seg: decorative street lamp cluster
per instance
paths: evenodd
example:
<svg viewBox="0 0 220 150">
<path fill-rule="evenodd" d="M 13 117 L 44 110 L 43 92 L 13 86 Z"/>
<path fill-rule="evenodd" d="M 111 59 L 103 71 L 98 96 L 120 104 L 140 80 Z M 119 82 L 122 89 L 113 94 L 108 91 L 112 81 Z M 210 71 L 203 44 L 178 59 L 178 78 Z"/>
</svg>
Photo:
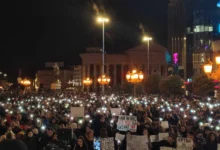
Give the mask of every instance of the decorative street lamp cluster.
<svg viewBox="0 0 220 150">
<path fill-rule="evenodd" d="M 210 78 L 219 82 L 220 82 L 220 55 L 217 55 L 215 58 L 215 60 L 217 67 L 214 71 L 213 68 L 213 63 L 209 60 L 208 59 L 208 63 L 204 65 L 204 71 L 208 76 Z"/>
<path fill-rule="evenodd" d="M 110 81 L 110 77 L 106 75 L 103 75 L 99 77 L 98 80 L 99 84 L 104 85 L 105 85 L 109 84 L 111 80 Z"/>
<path fill-rule="evenodd" d="M 135 69 L 131 71 L 129 71 L 127 72 L 126 77 L 127 81 L 134 84 L 134 96 L 136 96 L 136 84 L 142 82 L 144 78 L 144 74 L 140 71 L 138 71 Z"/>
<path fill-rule="evenodd" d="M 83 83 L 86 87 L 87 85 L 87 92 L 89 92 L 89 88 L 91 84 L 92 85 L 93 82 L 92 79 L 91 80 L 88 76 L 87 78 L 83 80 Z"/>
</svg>

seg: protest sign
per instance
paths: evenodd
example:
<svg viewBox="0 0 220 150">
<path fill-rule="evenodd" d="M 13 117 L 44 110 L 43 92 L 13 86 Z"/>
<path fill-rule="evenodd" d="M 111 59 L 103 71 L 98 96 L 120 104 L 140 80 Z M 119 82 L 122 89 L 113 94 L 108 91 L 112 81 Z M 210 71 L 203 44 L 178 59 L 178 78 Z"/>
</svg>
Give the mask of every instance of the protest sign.
<svg viewBox="0 0 220 150">
<path fill-rule="evenodd" d="M 114 150 L 114 143 L 113 138 L 101 138 L 101 150 Z"/>
<path fill-rule="evenodd" d="M 168 139 L 169 135 L 169 133 L 159 133 L 159 141 L 166 140 Z"/>
<path fill-rule="evenodd" d="M 117 125 L 117 129 L 120 131 L 127 131 L 136 132 L 137 128 L 137 117 L 135 116 L 130 116 L 120 115 L 118 121 Z"/>
<path fill-rule="evenodd" d="M 121 112 L 121 109 L 119 108 L 111 108 L 111 112 L 113 116 L 119 116 Z"/>
<path fill-rule="evenodd" d="M 162 128 L 166 129 L 170 128 L 169 127 L 168 121 L 162 121 L 161 124 Z"/>
<path fill-rule="evenodd" d="M 220 150 L 220 145 L 219 143 L 217 148 L 219 149 L 217 150 Z"/>
<path fill-rule="evenodd" d="M 71 112 L 70 116 L 73 117 L 84 117 L 84 107 L 71 107 L 70 110 L 70 114 Z"/>
<path fill-rule="evenodd" d="M 151 135 L 150 138 L 151 143 L 156 142 L 158 142 L 159 137 L 157 136 L 159 135 Z"/>
<path fill-rule="evenodd" d="M 149 141 L 148 142 L 148 137 L 147 135 L 145 136 L 129 135 L 131 136 L 127 136 L 127 150 L 147 150 L 149 149 L 148 145 Z"/>
<path fill-rule="evenodd" d="M 188 138 L 186 138 L 178 137 L 177 140 L 177 150 L 193 150 L 193 140 Z"/>
<path fill-rule="evenodd" d="M 160 147 L 160 150 L 175 150 L 175 148 L 167 147 Z"/>
<path fill-rule="evenodd" d="M 123 141 L 125 137 L 125 135 L 117 133 L 116 132 L 115 140 L 119 141 Z"/>
</svg>

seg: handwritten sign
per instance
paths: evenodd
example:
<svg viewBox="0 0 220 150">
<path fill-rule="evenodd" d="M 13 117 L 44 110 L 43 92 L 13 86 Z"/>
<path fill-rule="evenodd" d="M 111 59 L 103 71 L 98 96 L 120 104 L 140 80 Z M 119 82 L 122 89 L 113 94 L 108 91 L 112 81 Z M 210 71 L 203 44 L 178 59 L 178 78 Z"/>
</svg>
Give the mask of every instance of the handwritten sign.
<svg viewBox="0 0 220 150">
<path fill-rule="evenodd" d="M 117 129 L 120 131 L 127 131 L 136 132 L 137 128 L 137 117 L 135 116 L 130 116 L 120 115 L 118 121 L 117 125 Z"/>
<path fill-rule="evenodd" d="M 70 109 L 71 115 L 69 116 L 74 117 L 84 117 L 84 107 L 71 107 Z"/>
<path fill-rule="evenodd" d="M 149 136 L 143 136 L 129 135 L 131 136 L 127 136 L 127 150 L 147 150 L 149 149 L 148 142 L 149 144 L 148 137 Z"/>
<path fill-rule="evenodd" d="M 125 137 L 125 135 L 117 133 L 116 132 L 115 140 L 119 141 L 123 141 Z"/>
<path fill-rule="evenodd" d="M 114 143 L 113 138 L 101 138 L 101 150 L 114 150 L 115 148 L 114 147 Z"/>
<path fill-rule="evenodd" d="M 119 108 L 111 108 L 111 112 L 113 116 L 119 116 L 121 112 L 121 109 Z"/>
<path fill-rule="evenodd" d="M 175 148 L 167 147 L 160 147 L 160 150 L 175 150 Z"/>
<path fill-rule="evenodd" d="M 168 139 L 169 135 L 169 133 L 159 133 L 159 141 L 166 140 Z"/>
<path fill-rule="evenodd" d="M 177 150 L 193 150 L 193 140 L 188 138 L 186 138 L 178 137 L 177 140 Z"/>
<path fill-rule="evenodd" d="M 157 136 L 159 135 L 151 135 L 150 138 L 151 143 L 156 142 L 158 142 L 159 137 Z"/>
<path fill-rule="evenodd" d="M 170 128 L 169 127 L 168 121 L 162 121 L 161 124 L 162 128 L 166 129 Z"/>
</svg>

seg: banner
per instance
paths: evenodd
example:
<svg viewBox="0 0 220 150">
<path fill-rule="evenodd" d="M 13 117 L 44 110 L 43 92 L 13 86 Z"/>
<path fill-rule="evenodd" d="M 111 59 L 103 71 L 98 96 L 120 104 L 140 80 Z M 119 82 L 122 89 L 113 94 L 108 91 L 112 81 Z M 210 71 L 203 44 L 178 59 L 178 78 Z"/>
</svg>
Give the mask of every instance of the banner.
<svg viewBox="0 0 220 150">
<path fill-rule="evenodd" d="M 135 116 L 130 116 L 120 115 L 117 123 L 117 129 L 120 131 L 127 131 L 136 132 L 137 128 L 137 117 Z"/>
<path fill-rule="evenodd" d="M 148 147 L 149 140 L 148 142 L 148 137 L 147 135 L 145 136 L 129 135 L 131 136 L 127 136 L 127 150 L 149 150 L 149 145 Z"/>
<path fill-rule="evenodd" d="M 70 114 L 71 112 L 70 116 L 73 117 L 84 117 L 84 107 L 71 107 L 70 110 Z"/>
<path fill-rule="evenodd" d="M 101 138 L 101 150 L 114 150 L 114 142 L 113 138 Z"/>
<path fill-rule="evenodd" d="M 188 138 L 186 138 L 178 137 L 177 140 L 177 150 L 193 150 L 193 140 Z"/>
</svg>

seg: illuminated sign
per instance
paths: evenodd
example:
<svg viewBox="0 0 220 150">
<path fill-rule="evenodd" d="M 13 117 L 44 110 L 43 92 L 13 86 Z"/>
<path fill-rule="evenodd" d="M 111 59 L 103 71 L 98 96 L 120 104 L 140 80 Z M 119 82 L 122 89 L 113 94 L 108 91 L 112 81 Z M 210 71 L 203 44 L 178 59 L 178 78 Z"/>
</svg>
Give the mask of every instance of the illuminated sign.
<svg viewBox="0 0 220 150">
<path fill-rule="evenodd" d="M 220 0 L 217 4 L 217 8 L 218 6 L 220 9 Z"/>
<path fill-rule="evenodd" d="M 178 53 L 174 53 L 173 56 L 173 60 L 174 64 L 177 64 L 178 62 Z"/>
<path fill-rule="evenodd" d="M 220 34 L 220 22 L 218 25 L 218 31 Z"/>
</svg>

